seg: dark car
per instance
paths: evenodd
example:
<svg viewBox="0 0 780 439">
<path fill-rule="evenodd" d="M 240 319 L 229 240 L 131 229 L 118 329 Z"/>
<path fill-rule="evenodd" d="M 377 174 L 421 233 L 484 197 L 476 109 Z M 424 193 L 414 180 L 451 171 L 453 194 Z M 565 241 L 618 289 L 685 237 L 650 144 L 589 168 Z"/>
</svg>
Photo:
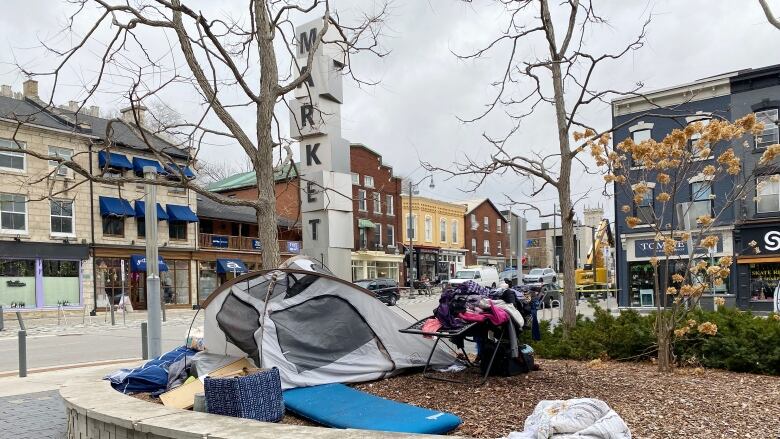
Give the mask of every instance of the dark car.
<svg viewBox="0 0 780 439">
<path fill-rule="evenodd" d="M 354 281 L 355 284 L 368 290 L 374 293 L 380 301 L 391 306 L 395 305 L 400 297 L 400 293 L 398 285 L 395 280 L 386 278 L 379 278 L 375 279 L 366 279 Z"/>
</svg>

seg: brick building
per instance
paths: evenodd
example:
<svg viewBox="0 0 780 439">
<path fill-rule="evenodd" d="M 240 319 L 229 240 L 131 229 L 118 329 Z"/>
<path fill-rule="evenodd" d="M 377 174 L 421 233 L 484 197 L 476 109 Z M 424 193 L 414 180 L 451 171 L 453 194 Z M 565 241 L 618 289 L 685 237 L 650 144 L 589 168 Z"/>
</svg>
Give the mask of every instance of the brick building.
<svg viewBox="0 0 780 439">
<path fill-rule="evenodd" d="M 464 217 L 465 227 L 465 242 L 467 247 L 466 260 L 466 265 L 485 265 L 496 266 L 498 271 L 502 271 L 505 265 L 505 256 L 509 249 L 509 231 L 507 227 L 508 222 L 497 207 L 488 199 L 479 199 L 463 202 L 466 207 L 466 212 Z"/>
</svg>

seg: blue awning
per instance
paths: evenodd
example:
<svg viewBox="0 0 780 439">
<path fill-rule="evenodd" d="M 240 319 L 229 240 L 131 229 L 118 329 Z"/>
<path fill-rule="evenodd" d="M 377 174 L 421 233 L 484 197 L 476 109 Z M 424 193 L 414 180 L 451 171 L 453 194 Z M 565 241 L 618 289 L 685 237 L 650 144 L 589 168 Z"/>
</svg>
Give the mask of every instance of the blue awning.
<svg viewBox="0 0 780 439">
<path fill-rule="evenodd" d="M 124 199 L 103 196 L 99 196 L 99 200 L 100 212 L 101 216 L 116 216 L 121 217 L 134 216 L 136 213 L 128 201 Z"/>
<path fill-rule="evenodd" d="M 168 163 L 166 167 L 166 171 L 169 175 L 174 176 L 179 176 L 180 169 L 184 174 L 187 179 L 192 179 L 196 177 L 193 171 L 189 167 L 185 166 L 183 167 L 179 165 L 172 163 Z"/>
<path fill-rule="evenodd" d="M 239 259 L 217 259 L 217 273 L 227 273 L 242 274 L 248 272 L 246 265 Z"/>
<path fill-rule="evenodd" d="M 98 156 L 99 167 L 102 169 L 107 166 L 113 168 L 118 169 L 122 169 L 126 170 L 133 169 L 133 166 L 125 155 L 120 154 L 116 153 L 109 153 L 105 151 L 99 151 Z"/>
<path fill-rule="evenodd" d="M 131 272 L 147 272 L 146 255 L 131 255 Z M 167 265 L 161 256 L 158 256 L 158 260 L 159 262 L 158 267 L 160 272 L 165 272 L 169 270 Z"/>
<path fill-rule="evenodd" d="M 198 222 L 198 216 L 187 206 L 181 205 L 167 204 L 167 212 L 169 217 L 169 221 L 179 221 L 194 222 Z"/>
<path fill-rule="evenodd" d="M 167 173 L 159 162 L 155 160 L 139 158 L 140 157 L 133 157 L 133 169 L 136 174 L 143 175 L 143 168 L 148 166 L 155 167 L 159 175 L 167 175 Z"/>
<path fill-rule="evenodd" d="M 135 218 L 145 218 L 145 202 L 139 200 L 135 202 Z M 167 221 L 169 218 L 166 212 L 158 202 L 157 205 L 157 213 L 158 221 Z"/>
</svg>

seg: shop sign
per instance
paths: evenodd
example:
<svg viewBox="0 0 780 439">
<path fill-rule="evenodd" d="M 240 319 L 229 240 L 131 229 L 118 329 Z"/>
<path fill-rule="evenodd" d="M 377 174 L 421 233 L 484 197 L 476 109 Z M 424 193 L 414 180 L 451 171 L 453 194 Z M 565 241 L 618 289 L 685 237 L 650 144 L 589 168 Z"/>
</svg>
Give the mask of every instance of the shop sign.
<svg viewBox="0 0 780 439">
<path fill-rule="evenodd" d="M 228 236 L 212 235 L 211 239 L 211 243 L 212 247 L 225 248 L 229 247 L 228 246 Z"/>
<path fill-rule="evenodd" d="M 301 242 L 297 241 L 287 241 L 287 252 L 296 254 L 300 253 L 301 249 Z"/>
<path fill-rule="evenodd" d="M 643 257 L 664 256 L 664 242 L 653 239 L 645 239 L 634 241 L 635 257 Z M 675 248 L 675 252 L 673 256 L 688 256 L 688 245 L 687 241 L 677 241 Z M 716 252 L 722 252 L 723 250 L 722 235 L 715 235 L 719 237 Z M 703 253 L 708 254 L 710 250 L 700 248 L 695 251 L 699 255 Z"/>
<path fill-rule="evenodd" d="M 756 248 L 760 249 L 760 254 L 780 254 L 780 225 L 757 228 L 744 228 L 740 230 L 740 235 L 743 248 L 734 250 L 738 253 L 747 255 L 753 253 L 752 249 L 749 244 L 754 240 L 756 243 Z"/>
<path fill-rule="evenodd" d="M 258 239 L 253 239 L 252 242 L 252 248 L 256 250 L 261 250 L 263 249 L 262 242 Z"/>
</svg>

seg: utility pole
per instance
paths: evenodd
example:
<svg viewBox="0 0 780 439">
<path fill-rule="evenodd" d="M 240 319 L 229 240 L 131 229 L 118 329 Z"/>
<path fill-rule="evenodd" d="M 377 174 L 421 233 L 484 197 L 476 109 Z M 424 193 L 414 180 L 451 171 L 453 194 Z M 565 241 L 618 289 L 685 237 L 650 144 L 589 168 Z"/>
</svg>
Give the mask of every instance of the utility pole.
<svg viewBox="0 0 780 439">
<path fill-rule="evenodd" d="M 414 230 L 413 215 L 412 200 L 413 202 L 413 184 L 411 180 L 409 180 L 409 218 L 407 223 L 409 239 L 409 268 L 410 290 L 410 294 L 413 295 L 415 291 L 414 282 L 414 273 L 415 272 L 413 238 Z"/>
<path fill-rule="evenodd" d="M 159 260 L 157 244 L 158 238 L 158 222 L 156 205 L 157 187 L 154 183 L 157 172 L 156 167 L 148 166 L 143 168 L 145 178 L 147 181 L 146 186 L 145 203 L 146 207 L 145 216 L 147 279 L 146 278 L 148 334 L 149 355 L 153 358 L 161 356 L 161 302 L 159 268 Z"/>
</svg>

